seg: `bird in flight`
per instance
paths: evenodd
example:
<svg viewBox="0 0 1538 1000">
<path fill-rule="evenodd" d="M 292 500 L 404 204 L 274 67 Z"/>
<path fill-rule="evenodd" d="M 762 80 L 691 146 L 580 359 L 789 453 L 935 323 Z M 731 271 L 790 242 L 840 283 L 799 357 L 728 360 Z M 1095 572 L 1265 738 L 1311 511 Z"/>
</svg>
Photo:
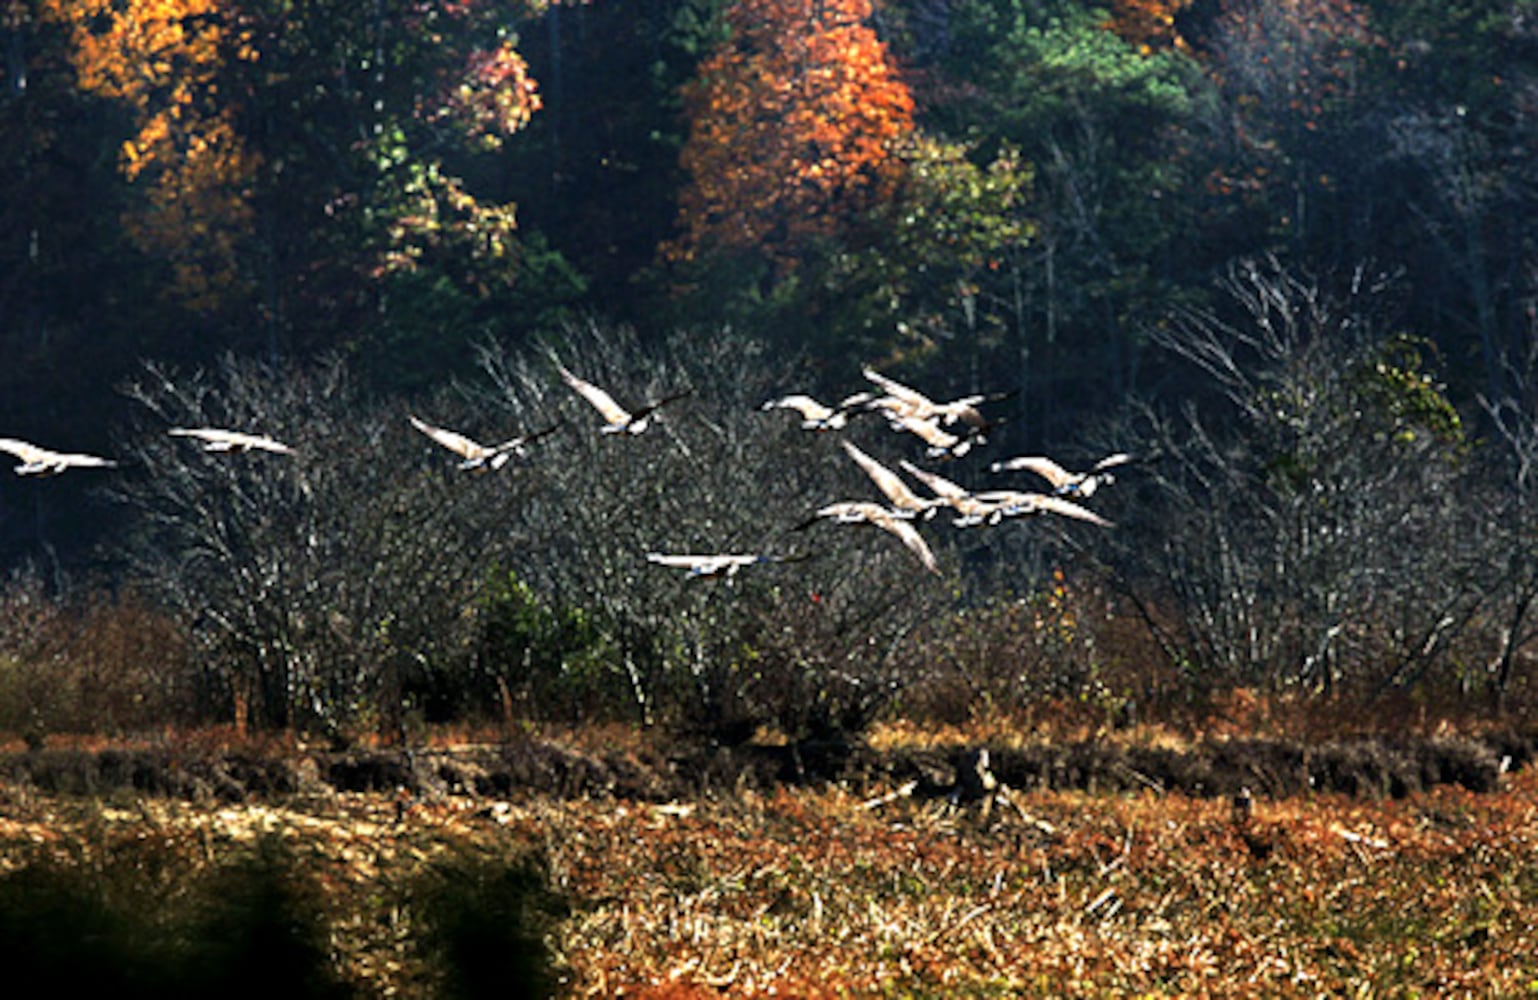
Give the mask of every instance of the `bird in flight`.
<svg viewBox="0 0 1538 1000">
<path fill-rule="evenodd" d="M 989 421 L 977 407 L 981 403 L 1005 400 L 1014 396 L 1014 392 L 973 394 L 943 403 L 936 402 L 920 392 L 882 374 L 867 366 L 862 370 L 865 377 L 881 388 L 886 395 L 868 401 L 868 408 L 883 410 L 894 423 L 898 418 L 906 417 L 940 423 L 948 427 L 960 421 L 972 427 L 974 436 L 997 426 L 998 421 Z"/>
<path fill-rule="evenodd" d="M 806 430 L 821 431 L 839 430 L 846 426 L 851 411 L 871 401 L 871 394 L 862 392 L 851 395 L 832 407 L 825 405 L 807 394 L 791 394 L 764 403 L 762 407 L 765 411 L 778 408 L 795 410 L 802 418 L 801 427 Z"/>
<path fill-rule="evenodd" d="M 807 556 L 785 557 L 766 554 L 720 554 L 698 555 L 687 554 L 673 555 L 650 551 L 645 558 L 655 564 L 687 570 L 689 578 L 733 577 L 744 566 L 767 563 L 796 561 Z"/>
<path fill-rule="evenodd" d="M 1103 527 L 1113 527 L 1113 522 L 1059 495 L 1009 491 L 995 491 L 978 494 L 979 498 L 996 505 L 998 519 L 1037 515 L 1049 513 L 1084 521 Z"/>
<path fill-rule="evenodd" d="M 923 498 L 914 493 L 899 476 L 848 441 L 840 441 L 843 448 L 887 497 L 895 509 L 908 512 L 908 516 L 932 517 L 936 509 L 944 503 L 940 500 Z"/>
<path fill-rule="evenodd" d="M 178 428 L 168 430 L 169 435 L 195 438 L 203 442 L 204 450 L 210 452 L 246 452 L 258 450 L 281 454 L 294 454 L 291 447 L 268 436 L 251 434 L 214 428 Z"/>
<path fill-rule="evenodd" d="M 691 394 L 694 390 L 690 388 L 672 393 L 633 410 L 628 410 L 618 404 L 608 392 L 574 374 L 563 366 L 556 365 L 564 382 L 590 403 L 606 421 L 600 433 L 609 434 L 625 433 L 635 435 L 642 433 L 648 427 L 650 415 L 665 404 Z"/>
<path fill-rule="evenodd" d="M 1125 453 L 1116 453 L 1103 458 L 1085 472 L 1070 472 L 1051 459 L 1043 456 L 1023 456 L 993 463 L 989 468 L 994 472 L 1023 469 L 1033 472 L 1045 479 L 1051 484 L 1055 493 L 1061 496 L 1070 495 L 1088 498 L 1102 485 L 1108 485 L 1114 482 L 1114 475 L 1108 470 L 1136 461 L 1132 455 Z"/>
<path fill-rule="evenodd" d="M 931 458 L 958 458 L 966 454 L 974 444 L 974 438 L 958 436 L 940 427 L 938 423 L 931 419 L 922 419 L 917 417 L 900 415 L 892 418 L 894 428 L 911 433 L 918 437 L 927 445 L 926 454 Z"/>
<path fill-rule="evenodd" d="M 83 468 L 92 467 L 105 468 L 116 467 L 117 461 L 86 454 L 60 453 L 12 438 L 0 438 L 0 452 L 9 453 L 22 461 L 13 469 L 19 476 L 56 476 L 70 468 Z"/>
<path fill-rule="evenodd" d="M 912 512 L 895 511 L 874 502 L 856 501 L 842 501 L 824 506 L 793 530 L 801 530 L 821 520 L 828 520 L 844 524 L 868 524 L 894 535 L 914 554 L 929 572 L 939 574 L 937 561 L 930 548 L 911 522 Z"/>
<path fill-rule="evenodd" d="M 918 467 L 905 460 L 900 463 L 901 467 L 925 485 L 936 497 L 936 503 L 950 506 L 959 516 L 952 522 L 961 528 L 984 523 L 995 524 L 1003 518 L 1002 509 L 993 499 L 978 496 L 946 478 Z"/>
<path fill-rule="evenodd" d="M 462 469 L 481 471 L 501 469 L 512 457 L 526 457 L 526 445 L 555 431 L 559 427 L 558 423 L 538 431 L 516 437 L 495 446 L 485 446 L 457 432 L 432 425 L 412 415 L 407 416 L 413 426 L 437 443 L 461 456 L 463 460 L 460 465 Z"/>
<path fill-rule="evenodd" d="M 959 528 L 982 524 L 995 525 L 1008 518 L 1053 513 L 1107 527 L 1112 523 L 1093 512 L 1059 496 L 1017 491 L 987 491 L 973 493 L 945 478 L 904 461 L 900 465 L 933 492 L 940 501 L 951 506 L 959 515 L 954 522 Z"/>
</svg>

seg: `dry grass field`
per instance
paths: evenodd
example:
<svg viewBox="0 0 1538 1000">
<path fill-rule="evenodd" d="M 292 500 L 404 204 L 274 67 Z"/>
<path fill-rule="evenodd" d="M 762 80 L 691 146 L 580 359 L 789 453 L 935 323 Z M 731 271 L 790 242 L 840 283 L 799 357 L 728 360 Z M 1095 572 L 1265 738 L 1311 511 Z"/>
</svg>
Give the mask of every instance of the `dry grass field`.
<svg viewBox="0 0 1538 1000">
<path fill-rule="evenodd" d="M 198 958 L 197 929 L 211 926 L 210 900 L 229 894 L 230 877 L 262 857 L 283 901 L 284 940 L 307 941 L 309 996 L 515 996 L 544 969 L 557 995 L 660 997 L 775 996 L 1517 996 L 1538 993 L 1538 773 L 1529 767 L 1502 776 L 1497 791 L 1479 794 L 1448 784 L 1394 799 L 1317 794 L 1256 800 L 1247 814 L 1226 797 L 1196 798 L 1177 793 L 1014 790 L 990 803 L 904 793 L 906 788 L 808 784 L 654 802 L 601 796 L 308 793 L 237 802 L 144 796 L 120 790 L 93 797 L 43 794 L 17 783 L 0 786 L 0 931 L 15 932 L 28 883 L 82 901 L 87 913 L 124 916 L 99 937 L 122 939 L 98 955 L 105 965 L 126 952 L 163 965 Z M 78 948 L 53 971 L 36 950 L 22 957 L 66 978 L 84 962 Z M 52 916 L 77 927 L 78 913 Z"/>
</svg>

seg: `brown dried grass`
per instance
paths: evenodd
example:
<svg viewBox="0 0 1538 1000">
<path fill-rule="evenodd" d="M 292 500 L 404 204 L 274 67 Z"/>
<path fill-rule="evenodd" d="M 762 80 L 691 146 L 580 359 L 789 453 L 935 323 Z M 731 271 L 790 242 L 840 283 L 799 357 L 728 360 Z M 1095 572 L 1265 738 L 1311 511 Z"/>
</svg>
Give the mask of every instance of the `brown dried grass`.
<svg viewBox="0 0 1538 1000">
<path fill-rule="evenodd" d="M 433 980 L 413 942 L 421 929 L 407 900 L 417 878 L 467 849 L 502 855 L 535 850 L 571 911 L 548 935 L 570 996 L 707 996 L 1324 995 L 1518 995 L 1538 987 L 1532 956 L 1538 952 L 1538 773 L 1518 773 L 1496 794 L 1478 795 L 1450 786 L 1400 800 L 1360 801 L 1330 795 L 1260 802 L 1245 820 L 1224 801 L 1161 795 L 1015 794 L 1018 812 L 998 803 L 990 813 L 899 796 L 863 799 L 835 787 L 679 803 L 533 799 L 505 802 L 336 795 L 306 801 L 210 807 L 154 799 L 85 804 L 3 789 L 0 862 L 6 870 L 43 854 L 95 866 L 156 844 L 166 870 L 204 871 L 266 835 L 280 838 L 323 890 L 337 974 L 367 995 L 419 995 Z"/>
</svg>

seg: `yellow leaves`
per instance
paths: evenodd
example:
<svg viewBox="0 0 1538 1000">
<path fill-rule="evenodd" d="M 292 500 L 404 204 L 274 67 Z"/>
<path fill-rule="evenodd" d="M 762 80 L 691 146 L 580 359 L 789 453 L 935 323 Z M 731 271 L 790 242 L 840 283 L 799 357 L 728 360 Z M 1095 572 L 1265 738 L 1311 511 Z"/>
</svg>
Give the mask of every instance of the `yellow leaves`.
<svg viewBox="0 0 1538 1000">
<path fill-rule="evenodd" d="M 396 210 L 387 232 L 388 244 L 380 253 L 373 274 L 410 273 L 434 257 L 453 256 L 472 264 L 463 279 L 484 293 L 491 285 L 513 281 L 515 272 L 502 264 L 517 249 L 515 204 L 483 204 L 466 189 L 460 179 L 444 174 L 435 167 L 411 164 L 399 168 L 400 189 L 392 200 Z"/>
<path fill-rule="evenodd" d="M 217 0 L 43 0 L 44 15 L 69 27 L 74 45 L 73 62 L 81 88 L 125 103 L 135 111 L 137 133 L 123 144 L 121 169 L 127 180 L 148 182 L 148 204 L 125 221 L 130 234 L 143 249 L 169 257 L 175 274 L 174 292 L 195 308 L 211 308 L 237 283 L 236 238 L 250 227 L 251 211 L 244 199 L 258 161 L 232 126 L 235 109 L 212 100 L 230 46 L 239 57 L 252 50 L 248 31 L 228 28 Z"/>
<path fill-rule="evenodd" d="M 102 0 L 43 0 L 44 16 L 70 27 L 76 50 L 74 64 L 83 89 L 136 103 L 146 97 L 145 89 L 168 85 L 174 77 L 194 81 L 207 79 L 223 62 L 222 51 L 228 41 L 215 0 L 124 0 L 118 4 Z M 242 31 L 236 39 L 248 46 Z"/>
<path fill-rule="evenodd" d="M 149 136 L 148 144 L 138 147 L 126 173 L 135 178 L 151 163 L 159 161 L 147 208 L 124 219 L 133 240 L 148 251 L 169 259 L 173 264 L 175 293 L 194 309 L 213 309 L 240 281 L 237 254 L 239 237 L 250 229 L 252 214 L 245 193 L 259 161 L 235 131 L 227 114 L 201 120 L 199 131 L 172 138 L 163 118 L 150 121 L 141 137 Z"/>
<path fill-rule="evenodd" d="M 255 233 L 250 196 L 262 182 L 293 189 L 278 173 L 301 136 L 331 131 L 320 143 L 338 152 L 333 176 L 301 194 L 317 193 L 328 183 L 364 186 L 364 191 L 347 191 L 398 244 L 355 251 L 371 262 L 383 256 L 388 267 L 410 267 L 446 245 L 477 263 L 507 258 L 515 246 L 511 205 L 481 205 L 454 179 L 434 181 L 430 195 L 407 190 L 406 166 L 435 172 L 446 138 L 481 151 L 495 151 L 540 108 L 540 93 L 501 16 L 492 16 L 478 0 L 442 0 L 420 5 L 384 5 L 365 19 L 384 34 L 378 39 L 330 38 L 351 31 L 353 11 L 329 12 L 324 4 L 288 25 L 277 8 L 215 0 L 38 0 L 47 16 L 66 28 L 72 41 L 71 58 L 81 89 L 119 103 L 132 114 L 133 133 L 120 147 L 120 171 L 142 196 L 127 229 L 139 246 L 166 261 L 177 273 L 172 293 L 199 307 L 216 305 L 229 292 L 249 287 L 244 271 Z M 334 110 L 356 97 L 365 123 L 358 131 L 334 117 L 289 124 L 282 117 L 322 106 Z M 393 147 L 378 176 L 359 177 L 352 168 L 375 154 L 364 148 L 371 141 Z M 375 44 L 400 64 L 378 79 L 370 62 Z M 363 92 L 347 76 L 356 64 L 369 77 Z M 483 284 L 496 268 L 487 264 L 466 280 Z M 295 205 L 276 207 L 285 224 L 300 216 Z M 265 177 L 257 144 L 274 156 Z M 272 124 L 246 134 L 250 122 Z"/>
</svg>

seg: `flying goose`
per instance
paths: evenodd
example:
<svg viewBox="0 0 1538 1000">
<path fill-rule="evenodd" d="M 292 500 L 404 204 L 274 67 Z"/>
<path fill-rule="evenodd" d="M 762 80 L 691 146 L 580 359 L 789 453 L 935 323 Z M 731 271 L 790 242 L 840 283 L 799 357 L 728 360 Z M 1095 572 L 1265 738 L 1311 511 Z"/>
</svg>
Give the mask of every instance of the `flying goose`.
<svg viewBox="0 0 1538 1000">
<path fill-rule="evenodd" d="M 948 427 L 959 421 L 967 423 L 977 432 L 985 431 L 996 425 L 998 421 L 990 421 L 977 408 L 978 404 L 1008 399 L 1016 393 L 971 394 L 945 403 L 936 402 L 923 394 L 866 366 L 863 370 L 865 377 L 883 389 L 886 395 L 870 401 L 867 407 L 886 411 L 891 418 L 907 416 L 923 420 L 938 421 Z"/>
<path fill-rule="evenodd" d="M 244 453 L 253 450 L 260 450 L 280 454 L 294 454 L 291 447 L 268 436 L 211 428 L 187 428 L 175 427 L 168 431 L 169 435 L 195 438 L 203 442 L 203 451 L 219 453 Z"/>
<path fill-rule="evenodd" d="M 963 437 L 950 433 L 939 426 L 935 421 L 908 416 L 895 416 L 892 421 L 894 429 L 906 431 L 920 438 L 927 445 L 926 454 L 931 458 L 958 458 L 966 454 L 975 441 L 972 437 Z"/>
<path fill-rule="evenodd" d="M 766 411 L 778 408 L 795 410 L 802 418 L 801 427 L 806 430 L 821 431 L 839 430 L 846 426 L 851 410 L 870 402 L 873 398 L 870 393 L 861 392 L 849 396 L 831 408 L 806 394 L 791 394 L 764 403 L 761 408 Z"/>
<path fill-rule="evenodd" d="M 923 394 L 874 370 L 866 365 L 862 370 L 862 374 L 869 380 L 881 388 L 893 402 L 894 405 L 900 404 L 916 408 L 928 408 L 934 405 L 933 401 Z"/>
<path fill-rule="evenodd" d="M 929 572 L 939 574 L 937 560 L 922 537 L 910 522 L 911 513 L 892 510 L 874 502 L 856 501 L 841 501 L 821 507 L 814 515 L 796 526 L 794 530 L 801 530 L 823 519 L 845 524 L 869 524 L 896 536 L 920 561 Z"/>
<path fill-rule="evenodd" d="M 732 577 L 744 566 L 764 563 L 794 561 L 807 557 L 784 557 L 767 554 L 743 554 L 671 555 L 651 551 L 646 557 L 648 561 L 659 565 L 687 569 L 689 578 Z"/>
<path fill-rule="evenodd" d="M 480 471 L 501 469 L 512 457 L 526 457 L 526 445 L 557 430 L 559 422 L 541 430 L 513 438 L 494 446 L 488 447 L 454 431 L 432 425 L 408 413 L 409 422 L 417 429 L 437 443 L 461 456 L 460 468 Z"/>
<path fill-rule="evenodd" d="M 1093 512 L 1060 497 L 1017 491 L 987 491 L 973 493 L 943 477 L 918 467 L 906 461 L 899 464 L 959 514 L 953 523 L 962 528 L 981 524 L 996 525 L 1004 519 L 1049 512 L 1109 527 L 1111 523 Z"/>
<path fill-rule="evenodd" d="M 915 477 L 940 499 L 947 502 L 972 496 L 969 491 L 948 479 L 932 472 L 923 469 L 906 460 L 900 460 L 899 466 Z"/>
<path fill-rule="evenodd" d="M 1107 470 L 1133 462 L 1133 456 L 1126 453 L 1116 453 L 1103 458 L 1086 472 L 1069 472 L 1049 458 L 1041 456 L 1024 456 L 993 463 L 989 468 L 994 472 L 1021 469 L 1029 470 L 1046 479 L 1058 495 L 1074 495 L 1087 498 L 1093 494 L 1099 486 L 1114 483 L 1114 475 Z"/>
<path fill-rule="evenodd" d="M 909 517 L 917 515 L 929 519 L 938 507 L 942 505 L 942 501 L 923 498 L 914 493 L 899 476 L 848 441 L 840 441 L 842 447 L 887 497 L 895 509 L 907 512 Z"/>
<path fill-rule="evenodd" d="M 966 527 L 984 523 L 995 524 L 1002 518 L 1002 506 L 995 499 L 976 495 L 946 478 L 918 467 L 905 460 L 899 464 L 935 494 L 938 502 L 951 507 L 959 516 L 952 522 L 957 526 Z"/>
<path fill-rule="evenodd" d="M 1103 527 L 1113 527 L 1113 522 L 1061 496 L 1027 492 L 995 491 L 978 494 L 978 498 L 996 505 L 997 519 L 989 523 L 995 523 L 1002 519 L 1051 513 L 1084 521 Z"/>
<path fill-rule="evenodd" d="M 14 467 L 16 474 L 22 476 L 48 476 L 57 475 L 72 467 L 116 467 L 118 463 L 113 460 L 85 454 L 55 452 L 20 440 L 9 438 L 0 438 L 0 452 L 8 453 L 21 460 L 21 464 Z"/>
<path fill-rule="evenodd" d="M 944 425 L 949 426 L 959 421 L 971 426 L 973 437 L 999 425 L 1003 420 L 991 420 L 984 416 L 976 407 L 980 403 L 1004 400 L 1013 397 L 1015 391 L 1001 393 L 975 394 L 944 403 L 935 403 L 934 410 Z"/>
<path fill-rule="evenodd" d="M 821 520 L 831 520 L 837 523 L 852 524 L 869 522 L 888 517 L 906 520 L 911 519 L 911 513 L 893 510 L 873 501 L 839 501 L 824 506 L 800 523 L 794 526 L 792 530 L 802 530 Z"/>
<path fill-rule="evenodd" d="M 692 393 L 693 388 L 677 391 L 631 411 L 620 406 L 608 392 L 577 376 L 563 366 L 556 365 L 563 381 L 591 404 L 604 417 L 605 423 L 600 433 L 609 434 L 627 433 L 633 435 L 641 434 L 648 427 L 650 414 L 662 406 Z"/>
</svg>

